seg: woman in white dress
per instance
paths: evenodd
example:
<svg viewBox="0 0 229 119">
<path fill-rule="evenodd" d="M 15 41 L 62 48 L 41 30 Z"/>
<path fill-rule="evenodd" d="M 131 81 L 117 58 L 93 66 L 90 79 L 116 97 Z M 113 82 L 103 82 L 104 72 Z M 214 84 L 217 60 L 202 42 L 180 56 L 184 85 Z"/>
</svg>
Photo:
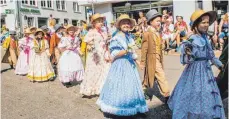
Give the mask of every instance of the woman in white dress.
<svg viewBox="0 0 229 119">
<path fill-rule="evenodd" d="M 85 76 L 80 88 L 80 93 L 86 97 L 95 96 L 100 94 L 100 91 L 103 86 L 103 85 L 108 73 L 110 65 L 109 60 L 109 50 L 108 52 L 106 43 L 108 39 L 108 37 L 106 33 L 101 30 L 105 18 L 98 13 L 94 15 L 93 15 L 91 19 L 91 23 L 93 24 L 93 29 L 89 31 L 85 37 L 85 41 L 87 44 L 87 50 L 88 52 L 86 62 L 85 72 Z"/>
<path fill-rule="evenodd" d="M 33 41 L 34 40 L 30 37 L 28 36 L 33 32 L 29 31 L 31 30 L 27 28 L 24 33 L 25 34 L 24 38 L 23 38 L 19 40 L 19 48 L 20 52 L 16 66 L 15 70 L 15 74 L 20 75 L 26 75 L 28 73 L 29 67 L 29 61 L 31 57 Z"/>
<path fill-rule="evenodd" d="M 83 79 L 84 69 L 82 61 L 79 55 L 80 53 L 80 43 L 79 38 L 74 35 L 77 30 L 75 26 L 69 25 L 67 29 L 67 36 L 61 38 L 61 42 L 58 44 L 58 48 L 62 51 L 62 55 L 61 56 L 58 63 L 59 68 L 59 79 L 66 87 L 69 85 L 71 85 L 71 82 L 77 81 L 81 81 Z"/>
<path fill-rule="evenodd" d="M 40 29 L 38 29 L 35 33 L 35 39 L 33 41 L 33 49 L 31 55 L 31 59 L 29 65 L 29 69 L 27 77 L 33 82 L 42 82 L 46 81 L 51 80 L 55 77 L 55 74 L 48 56 L 49 55 L 48 50 L 49 46 L 47 40 L 44 39 L 44 32 Z"/>
</svg>

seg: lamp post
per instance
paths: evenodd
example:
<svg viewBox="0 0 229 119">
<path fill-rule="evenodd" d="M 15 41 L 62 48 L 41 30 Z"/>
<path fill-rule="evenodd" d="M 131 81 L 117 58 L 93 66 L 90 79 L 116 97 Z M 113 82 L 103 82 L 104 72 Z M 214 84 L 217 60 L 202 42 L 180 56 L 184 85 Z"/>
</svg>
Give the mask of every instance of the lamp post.
<svg viewBox="0 0 229 119">
<path fill-rule="evenodd" d="M 92 16 L 95 12 L 94 11 L 94 2 L 95 1 L 91 0 L 92 12 Z"/>
<path fill-rule="evenodd" d="M 22 37 L 22 28 L 23 30 L 22 25 L 22 19 L 20 10 L 21 6 L 20 8 L 21 4 L 20 6 L 20 1 L 16 1 L 17 11 L 17 15 L 16 13 L 17 17 L 17 28 L 19 28 L 19 37 Z M 16 19 L 15 20 L 16 22 Z"/>
</svg>

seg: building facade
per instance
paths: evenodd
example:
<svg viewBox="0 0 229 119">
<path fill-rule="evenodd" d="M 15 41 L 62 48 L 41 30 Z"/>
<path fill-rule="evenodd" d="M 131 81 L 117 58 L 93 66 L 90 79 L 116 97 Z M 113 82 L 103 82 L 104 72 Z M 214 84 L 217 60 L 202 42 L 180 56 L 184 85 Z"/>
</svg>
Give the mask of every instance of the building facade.
<svg viewBox="0 0 229 119">
<path fill-rule="evenodd" d="M 0 5 L 1 11 L 1 24 L 5 24 L 7 28 L 14 30 L 17 29 L 22 29 L 24 26 L 31 27 L 31 26 L 40 27 L 44 25 L 48 25 L 48 21 L 50 17 L 50 15 L 55 19 L 57 24 L 62 24 L 66 23 L 75 25 L 75 26 L 79 25 L 79 21 L 81 20 L 85 20 L 86 18 L 85 11 L 85 7 L 81 6 L 79 6 L 77 1 L 57 0 L 19 0 L 21 1 L 13 0 L 1 0 Z"/>
<path fill-rule="evenodd" d="M 107 21 L 109 24 L 112 20 L 116 20 L 121 14 L 125 13 L 130 15 L 130 17 L 135 19 L 136 21 L 139 17 L 137 12 L 142 11 L 145 15 L 150 9 L 154 9 L 158 10 L 161 14 L 163 10 L 166 9 L 169 11 L 172 11 L 173 17 L 176 18 L 176 16 L 183 16 L 184 20 L 187 23 L 191 22 L 190 21 L 190 17 L 193 12 L 198 9 L 202 9 L 207 11 L 209 10 L 213 10 L 217 11 L 218 15 L 218 20 L 224 14 L 228 11 L 228 1 L 218 0 L 193 0 L 189 1 L 175 0 L 156 0 L 158 1 L 152 0 L 144 1 L 118 0 L 90 0 L 86 0 L 84 1 L 79 3 L 79 5 L 86 6 L 87 8 L 87 17 L 93 13 L 90 11 L 94 11 L 94 13 L 100 13 L 107 17 Z M 174 22 L 176 22 L 176 19 L 174 19 Z"/>
</svg>

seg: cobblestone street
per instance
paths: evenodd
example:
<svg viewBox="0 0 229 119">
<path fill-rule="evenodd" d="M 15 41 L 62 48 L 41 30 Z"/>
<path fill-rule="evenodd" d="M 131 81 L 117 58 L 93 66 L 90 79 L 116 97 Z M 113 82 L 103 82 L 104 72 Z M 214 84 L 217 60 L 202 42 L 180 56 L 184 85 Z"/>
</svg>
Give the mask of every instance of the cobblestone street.
<svg viewBox="0 0 229 119">
<path fill-rule="evenodd" d="M 103 113 L 100 112 L 98 107 L 95 103 L 98 98 L 87 99 L 82 97 L 79 93 L 79 85 L 74 86 L 69 88 L 62 86 L 58 79 L 52 82 L 37 83 L 33 83 L 28 80 L 25 76 L 18 76 L 14 74 L 13 70 L 6 70 L 10 66 L 7 64 L 1 64 L 2 74 L 1 82 L 2 84 L 1 97 L 2 101 L 1 102 L 2 106 L 1 110 L 2 114 L 2 119 L 104 119 Z M 171 90 L 173 89 L 184 67 L 179 63 L 179 55 L 165 55 L 165 68 L 166 76 L 169 82 Z M 154 94 L 158 96 L 154 96 L 152 101 L 147 101 L 148 106 L 149 104 L 150 111 L 147 115 L 147 119 L 171 119 L 171 112 L 165 104 L 160 100 L 159 92 L 157 89 Z M 228 112 L 228 99 L 224 100 L 225 111 Z M 214 68 L 215 75 L 219 71 Z"/>
</svg>

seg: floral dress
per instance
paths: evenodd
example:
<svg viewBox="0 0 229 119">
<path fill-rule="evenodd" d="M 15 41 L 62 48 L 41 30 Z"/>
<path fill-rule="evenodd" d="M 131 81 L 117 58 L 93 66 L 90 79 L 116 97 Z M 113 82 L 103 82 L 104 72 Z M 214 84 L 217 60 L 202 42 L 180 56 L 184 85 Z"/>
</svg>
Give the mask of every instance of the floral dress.
<svg viewBox="0 0 229 119">
<path fill-rule="evenodd" d="M 85 76 L 83 82 L 81 83 L 80 92 L 81 94 L 89 96 L 95 95 L 99 95 L 104 82 L 107 76 L 107 75 L 110 65 L 111 64 L 106 62 L 104 57 L 107 51 L 105 47 L 107 36 L 104 32 L 100 32 L 100 34 L 96 29 L 92 29 L 94 30 L 89 31 L 85 37 L 85 40 L 84 40 L 91 48 L 88 52 L 86 62 L 85 72 Z"/>
<path fill-rule="evenodd" d="M 218 67 L 222 66 L 222 63 L 215 56 L 208 39 L 207 40 L 206 36 L 192 35 L 189 40 L 182 43 L 181 48 L 181 63 L 186 65 L 186 66 L 168 102 L 169 107 L 173 112 L 172 119 L 216 119 L 214 118 L 221 119 L 225 119 L 225 115 L 223 106 L 218 87 L 215 78 L 214 78 L 212 69 L 209 60 Z M 192 51 L 191 55 L 186 55 L 185 50 L 186 46 L 193 50 Z"/>
</svg>

